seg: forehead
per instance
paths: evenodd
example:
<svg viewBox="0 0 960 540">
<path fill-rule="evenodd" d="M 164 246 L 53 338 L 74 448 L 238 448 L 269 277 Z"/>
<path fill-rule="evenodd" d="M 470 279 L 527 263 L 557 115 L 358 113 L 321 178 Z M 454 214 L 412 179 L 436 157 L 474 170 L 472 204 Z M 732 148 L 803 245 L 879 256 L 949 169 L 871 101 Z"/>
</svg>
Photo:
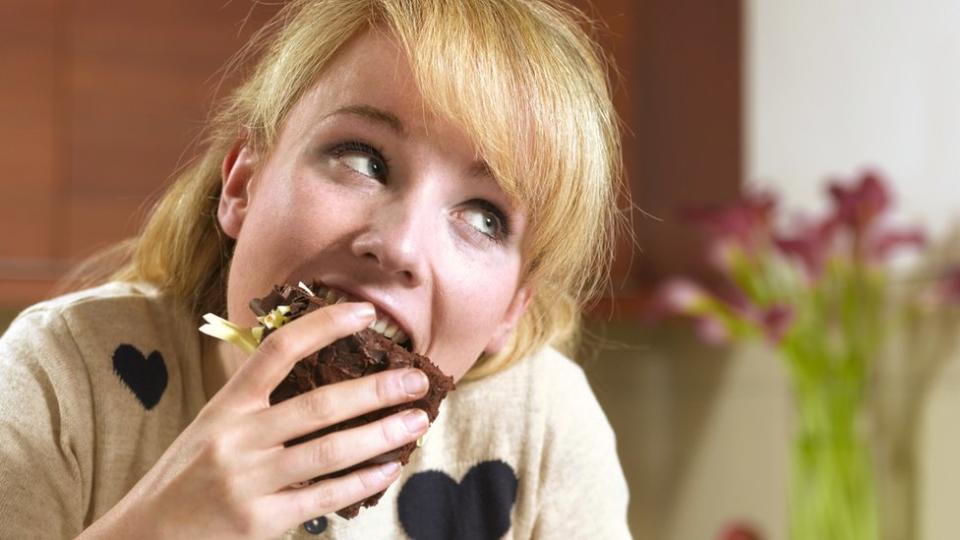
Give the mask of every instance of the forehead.
<svg viewBox="0 0 960 540">
<path fill-rule="evenodd" d="M 413 145 L 430 145 L 442 149 L 449 159 L 462 161 L 467 176 L 502 191 L 501 184 L 469 135 L 452 123 L 430 112 L 417 85 L 407 56 L 392 37 L 382 31 L 372 29 L 360 33 L 349 40 L 341 47 L 318 78 L 291 110 L 284 122 L 275 150 L 296 148 L 307 143 L 312 133 L 329 125 L 352 126 L 362 125 L 373 129 L 386 130 Z M 519 211 L 516 200 L 509 196 L 508 205 Z"/>
<path fill-rule="evenodd" d="M 407 135 L 417 132 L 444 132 L 445 140 L 453 138 L 462 142 L 468 142 L 465 135 L 427 111 L 425 103 L 414 78 L 407 56 L 392 37 L 381 30 L 369 29 L 354 36 L 340 48 L 311 87 L 293 108 L 287 120 L 291 128 L 309 129 L 336 113 L 347 111 L 355 116 L 378 120 L 400 134 Z"/>
</svg>

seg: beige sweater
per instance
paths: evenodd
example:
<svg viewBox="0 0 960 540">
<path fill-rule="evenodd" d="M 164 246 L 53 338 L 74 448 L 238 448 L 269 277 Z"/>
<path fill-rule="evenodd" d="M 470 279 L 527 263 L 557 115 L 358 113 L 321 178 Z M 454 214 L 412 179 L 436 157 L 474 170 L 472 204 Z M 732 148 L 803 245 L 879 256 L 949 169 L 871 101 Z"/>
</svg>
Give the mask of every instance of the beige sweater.
<svg viewBox="0 0 960 540">
<path fill-rule="evenodd" d="M 205 404 L 200 363 L 199 321 L 146 286 L 114 283 L 42 303 L 23 311 L 0 340 L 0 538 L 71 538 L 107 511 L 144 475 Z M 476 382 L 463 383 L 446 399 L 425 443 L 376 507 L 365 509 L 353 520 L 344 520 L 333 514 L 288 531 L 286 538 L 376 539 L 381 538 L 626 538 L 627 489 L 616 453 L 614 435 L 579 366 L 548 348 L 502 372 Z"/>
</svg>

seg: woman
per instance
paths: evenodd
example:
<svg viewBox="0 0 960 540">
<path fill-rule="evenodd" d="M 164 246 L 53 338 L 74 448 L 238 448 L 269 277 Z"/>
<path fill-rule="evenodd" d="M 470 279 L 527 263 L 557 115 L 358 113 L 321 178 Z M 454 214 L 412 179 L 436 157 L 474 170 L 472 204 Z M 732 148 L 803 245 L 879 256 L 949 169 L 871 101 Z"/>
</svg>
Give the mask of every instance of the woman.
<svg viewBox="0 0 960 540">
<path fill-rule="evenodd" d="M 160 201 L 140 238 L 130 245 L 130 260 L 107 284 L 40 304 L 22 313 L 0 344 L 0 526 L 12 536 L 255 538 L 322 534 L 337 538 L 626 537 L 626 490 L 611 431 L 579 368 L 555 350 L 573 343 L 581 304 L 596 290 L 609 257 L 619 168 L 619 140 L 602 60 L 568 8 L 540 2 L 505 1 L 313 0 L 287 4 L 246 53 L 262 53 L 249 79 L 231 95 L 211 125 L 206 151 Z M 399 328 L 421 352 L 460 382 L 408 466 L 386 463 L 304 487 L 289 486 L 351 466 L 422 437 L 428 427 L 424 413 L 416 409 L 288 448 L 282 442 L 331 424 L 423 395 L 427 380 L 418 370 L 397 370 L 320 388 L 270 408 L 268 394 L 300 357 L 375 322 Z M 246 304 L 278 283 L 315 280 L 347 299 L 279 328 L 250 355 L 197 333 L 199 315 L 216 312 L 243 326 L 256 324 Z M 392 485 L 379 504 L 349 522 L 331 513 Z"/>
</svg>

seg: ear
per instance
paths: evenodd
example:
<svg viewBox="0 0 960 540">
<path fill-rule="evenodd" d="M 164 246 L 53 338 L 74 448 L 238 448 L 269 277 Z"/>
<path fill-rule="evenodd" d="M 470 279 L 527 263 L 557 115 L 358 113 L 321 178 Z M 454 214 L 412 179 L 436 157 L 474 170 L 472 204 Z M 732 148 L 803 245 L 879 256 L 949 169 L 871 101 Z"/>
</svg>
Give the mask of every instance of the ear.
<svg viewBox="0 0 960 540">
<path fill-rule="evenodd" d="M 520 318 L 525 312 L 532 298 L 532 287 L 529 285 L 524 285 L 517 290 L 504 316 L 503 320 L 497 328 L 484 350 L 485 354 L 490 355 L 498 353 L 506 344 Z"/>
<path fill-rule="evenodd" d="M 221 172 L 222 186 L 217 213 L 217 217 L 223 231 L 230 237 L 234 239 L 238 237 L 249 206 L 252 180 L 257 163 L 256 156 L 247 144 L 246 140 L 241 138 L 237 140 L 223 159 Z"/>
</svg>

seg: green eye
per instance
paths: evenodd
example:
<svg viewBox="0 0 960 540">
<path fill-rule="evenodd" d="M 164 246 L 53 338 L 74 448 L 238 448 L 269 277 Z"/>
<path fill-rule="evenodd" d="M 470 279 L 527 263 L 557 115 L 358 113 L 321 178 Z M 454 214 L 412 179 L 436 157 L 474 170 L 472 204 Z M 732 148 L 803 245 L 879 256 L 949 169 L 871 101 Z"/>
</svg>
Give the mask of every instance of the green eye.
<svg viewBox="0 0 960 540">
<path fill-rule="evenodd" d="M 386 168 L 382 161 L 372 156 L 361 154 L 346 154 L 341 157 L 341 161 L 348 167 L 359 173 L 374 179 L 380 180 L 384 179 Z"/>
<path fill-rule="evenodd" d="M 462 214 L 465 221 L 481 233 L 494 239 L 500 239 L 502 232 L 502 227 L 499 219 L 493 212 L 480 208 L 469 208 L 464 210 Z"/>
<path fill-rule="evenodd" d="M 337 145 L 328 151 L 346 166 L 357 173 L 382 182 L 386 180 L 388 169 L 387 160 L 379 150 L 365 143 L 351 141 Z"/>
</svg>

